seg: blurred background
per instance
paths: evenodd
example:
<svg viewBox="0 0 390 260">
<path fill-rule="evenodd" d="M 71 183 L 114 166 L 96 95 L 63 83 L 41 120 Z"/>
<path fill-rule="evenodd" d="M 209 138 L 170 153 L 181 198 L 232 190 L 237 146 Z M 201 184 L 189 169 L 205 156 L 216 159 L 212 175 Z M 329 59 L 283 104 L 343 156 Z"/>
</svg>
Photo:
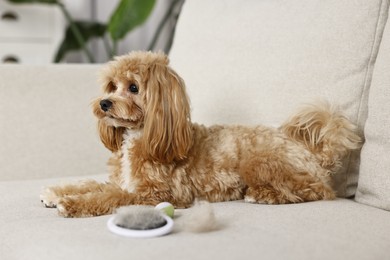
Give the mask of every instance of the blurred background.
<svg viewBox="0 0 390 260">
<path fill-rule="evenodd" d="M 123 54 L 133 50 L 160 50 L 169 53 L 176 24 L 184 0 L 77 0 L 0 0 L 0 63 L 30 64 L 43 64 L 55 62 L 66 63 L 100 63 L 105 62 L 114 56 Z"/>
</svg>

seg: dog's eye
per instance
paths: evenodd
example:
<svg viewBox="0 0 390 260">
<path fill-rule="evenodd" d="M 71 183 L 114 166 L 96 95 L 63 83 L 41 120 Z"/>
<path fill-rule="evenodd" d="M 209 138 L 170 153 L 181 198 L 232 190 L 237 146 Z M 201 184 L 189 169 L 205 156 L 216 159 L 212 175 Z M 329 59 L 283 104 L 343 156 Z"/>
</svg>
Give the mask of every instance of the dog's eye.
<svg viewBox="0 0 390 260">
<path fill-rule="evenodd" d="M 138 88 L 135 84 L 131 84 L 129 87 L 129 91 L 132 93 L 137 94 L 138 92 Z"/>
</svg>

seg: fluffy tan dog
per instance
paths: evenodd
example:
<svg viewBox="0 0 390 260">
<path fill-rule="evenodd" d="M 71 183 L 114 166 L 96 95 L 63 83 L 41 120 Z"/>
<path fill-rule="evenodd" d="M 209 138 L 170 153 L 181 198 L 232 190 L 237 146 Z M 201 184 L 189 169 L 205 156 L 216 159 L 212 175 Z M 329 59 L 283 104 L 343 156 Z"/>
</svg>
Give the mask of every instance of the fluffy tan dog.
<svg viewBox="0 0 390 260">
<path fill-rule="evenodd" d="M 213 202 L 244 199 L 251 203 L 279 204 L 334 199 L 335 195 L 330 183 L 330 177 L 341 165 L 341 159 L 348 154 L 350 150 L 360 148 L 360 138 L 355 133 L 355 126 L 337 111 L 326 103 L 307 106 L 288 120 L 278 129 L 262 126 L 253 127 L 216 125 L 211 127 L 191 123 L 189 102 L 183 81 L 168 64 L 169 60 L 164 54 L 147 52 L 132 52 L 107 64 L 102 74 L 103 95 L 93 102 L 93 111 L 98 120 L 98 125 L 101 141 L 113 153 L 108 163 L 111 170 L 109 183 L 90 181 L 74 185 L 52 187 L 45 189 L 40 197 L 46 207 L 57 207 L 60 215 L 67 217 L 82 217 L 102 215 L 111 213 L 120 206 L 135 204 L 155 205 L 165 200 L 180 208 L 189 207 L 196 198 Z"/>
</svg>

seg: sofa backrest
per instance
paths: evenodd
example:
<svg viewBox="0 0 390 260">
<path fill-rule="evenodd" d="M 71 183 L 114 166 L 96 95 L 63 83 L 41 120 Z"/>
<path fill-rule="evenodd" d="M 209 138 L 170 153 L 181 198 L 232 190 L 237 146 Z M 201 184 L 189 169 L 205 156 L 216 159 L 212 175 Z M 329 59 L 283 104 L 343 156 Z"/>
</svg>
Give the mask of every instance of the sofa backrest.
<svg viewBox="0 0 390 260">
<path fill-rule="evenodd" d="M 84 175 L 104 173 L 106 169 L 106 163 L 109 154 L 100 142 L 96 128 L 96 122 L 89 105 L 93 98 L 98 96 L 100 89 L 96 81 L 98 66 L 84 65 L 59 65 L 37 66 L 15 65 L 1 65 L 0 73 L 0 180 L 28 179 L 77 175 Z"/>
<path fill-rule="evenodd" d="M 326 99 L 332 103 L 339 105 L 349 118 L 358 125 L 361 135 L 367 115 L 367 101 L 372 72 L 388 14 L 389 0 L 328 0 L 267 1 L 263 0 L 186 0 L 178 24 L 171 54 L 171 64 L 185 80 L 192 103 L 193 120 L 208 125 L 219 123 L 236 123 L 253 125 L 260 124 L 279 126 L 302 103 L 314 102 L 319 99 Z M 356 189 L 359 165 L 359 153 L 354 153 L 334 180 L 339 196 L 353 196 Z"/>
</svg>

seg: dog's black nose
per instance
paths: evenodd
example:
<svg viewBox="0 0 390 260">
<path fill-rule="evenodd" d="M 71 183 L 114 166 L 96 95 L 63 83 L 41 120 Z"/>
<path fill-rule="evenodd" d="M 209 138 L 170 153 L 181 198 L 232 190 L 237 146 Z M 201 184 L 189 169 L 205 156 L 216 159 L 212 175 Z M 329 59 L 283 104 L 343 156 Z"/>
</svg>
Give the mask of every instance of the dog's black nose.
<svg viewBox="0 0 390 260">
<path fill-rule="evenodd" d="M 101 109 L 106 112 L 107 111 L 111 108 L 109 107 L 112 107 L 112 102 L 110 100 L 106 99 L 102 100 L 100 102 Z"/>
</svg>

